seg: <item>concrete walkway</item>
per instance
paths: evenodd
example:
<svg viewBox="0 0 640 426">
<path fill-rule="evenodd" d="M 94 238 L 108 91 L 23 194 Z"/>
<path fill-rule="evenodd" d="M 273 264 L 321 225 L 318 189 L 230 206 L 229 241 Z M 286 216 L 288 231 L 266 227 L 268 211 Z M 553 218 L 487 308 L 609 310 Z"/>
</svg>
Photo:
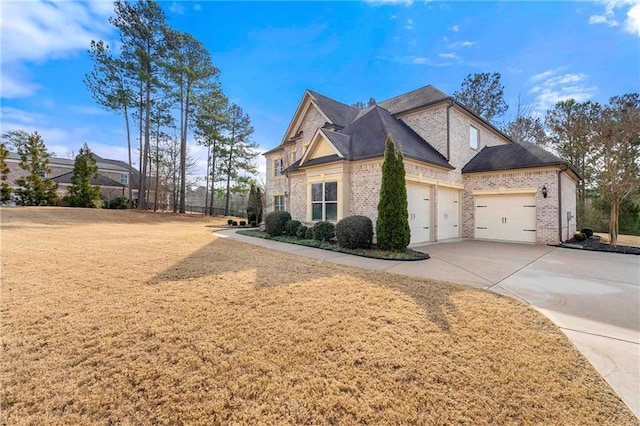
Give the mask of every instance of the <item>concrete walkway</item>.
<svg viewBox="0 0 640 426">
<path fill-rule="evenodd" d="M 239 235 L 233 229 L 215 232 L 220 236 L 320 260 L 414 277 L 450 281 L 484 289 L 524 301 L 553 321 L 605 379 L 639 419 L 640 417 L 640 256 L 565 249 L 546 246 L 466 240 L 433 244 L 413 248 L 430 254 L 431 259 L 425 261 L 407 262 L 377 260 Z"/>
</svg>

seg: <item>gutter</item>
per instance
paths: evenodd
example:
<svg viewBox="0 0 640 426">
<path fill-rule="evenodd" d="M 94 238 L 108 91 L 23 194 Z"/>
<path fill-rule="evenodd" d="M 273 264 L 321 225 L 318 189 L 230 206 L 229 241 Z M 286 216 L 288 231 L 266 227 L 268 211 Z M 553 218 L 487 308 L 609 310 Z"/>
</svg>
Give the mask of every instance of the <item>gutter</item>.
<svg viewBox="0 0 640 426">
<path fill-rule="evenodd" d="M 453 106 L 455 102 L 451 97 L 450 99 L 450 103 L 447 107 L 447 137 L 446 154 L 447 152 L 446 159 L 448 163 L 450 160 L 450 110 Z"/>
</svg>

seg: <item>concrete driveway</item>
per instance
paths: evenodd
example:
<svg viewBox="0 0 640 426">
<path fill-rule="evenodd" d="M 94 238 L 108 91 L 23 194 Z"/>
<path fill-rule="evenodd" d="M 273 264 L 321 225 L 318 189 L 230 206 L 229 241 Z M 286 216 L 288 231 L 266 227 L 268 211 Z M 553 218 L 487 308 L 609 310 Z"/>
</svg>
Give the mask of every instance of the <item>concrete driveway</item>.
<svg viewBox="0 0 640 426">
<path fill-rule="evenodd" d="M 462 240 L 428 245 L 413 248 L 430 254 L 431 260 L 416 262 L 403 262 L 375 260 L 316 249 L 237 235 L 234 231 L 221 231 L 216 234 L 250 243 L 326 261 L 421 278 L 439 279 L 474 286 L 521 300 L 531 305 L 555 323 L 591 363 L 640 419 L 640 256 L 583 251 L 544 246 L 469 240 Z"/>
</svg>

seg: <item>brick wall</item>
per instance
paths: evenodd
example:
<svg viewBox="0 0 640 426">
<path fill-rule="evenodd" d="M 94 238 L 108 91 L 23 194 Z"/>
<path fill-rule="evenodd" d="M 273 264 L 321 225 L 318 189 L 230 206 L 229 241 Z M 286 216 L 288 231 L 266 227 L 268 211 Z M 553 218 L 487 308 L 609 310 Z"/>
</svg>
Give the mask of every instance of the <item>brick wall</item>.
<svg viewBox="0 0 640 426">
<path fill-rule="evenodd" d="M 474 238 L 474 197 L 471 191 L 478 190 L 486 190 L 504 188 L 538 188 L 535 195 L 536 205 L 536 244 L 555 244 L 559 243 L 558 188 L 557 169 L 529 169 L 521 171 L 506 171 L 491 173 L 465 174 L 465 188 L 463 192 L 463 211 L 462 215 L 463 237 L 468 238 Z M 548 197 L 544 198 L 541 192 L 542 185 L 547 187 Z"/>
</svg>

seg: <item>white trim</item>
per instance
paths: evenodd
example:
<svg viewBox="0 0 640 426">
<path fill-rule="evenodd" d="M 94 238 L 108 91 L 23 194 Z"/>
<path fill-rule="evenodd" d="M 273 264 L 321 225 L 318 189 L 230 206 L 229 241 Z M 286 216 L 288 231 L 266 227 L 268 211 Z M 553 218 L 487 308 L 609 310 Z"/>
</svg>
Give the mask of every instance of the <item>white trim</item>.
<svg viewBox="0 0 640 426">
<path fill-rule="evenodd" d="M 497 195 L 520 194 L 536 194 L 538 190 L 538 187 L 516 188 L 511 188 L 501 187 L 497 189 L 485 190 L 473 190 L 471 194 L 475 196 L 478 195 Z"/>
<path fill-rule="evenodd" d="M 331 121 L 317 105 L 314 99 L 309 90 L 305 90 L 305 92 L 299 104 L 280 144 L 281 145 L 287 140 L 294 136 L 295 136 L 295 130 L 297 130 L 305 116 L 312 104 L 325 119 L 326 121 L 331 123 Z"/>
<path fill-rule="evenodd" d="M 316 131 L 302 157 L 300 163 L 301 167 L 307 160 L 310 154 L 313 150 L 317 144 L 318 136 L 319 135 L 321 136 L 322 140 L 326 141 L 336 154 L 340 158 L 345 158 L 337 149 L 324 133 L 320 127 Z"/>
</svg>

